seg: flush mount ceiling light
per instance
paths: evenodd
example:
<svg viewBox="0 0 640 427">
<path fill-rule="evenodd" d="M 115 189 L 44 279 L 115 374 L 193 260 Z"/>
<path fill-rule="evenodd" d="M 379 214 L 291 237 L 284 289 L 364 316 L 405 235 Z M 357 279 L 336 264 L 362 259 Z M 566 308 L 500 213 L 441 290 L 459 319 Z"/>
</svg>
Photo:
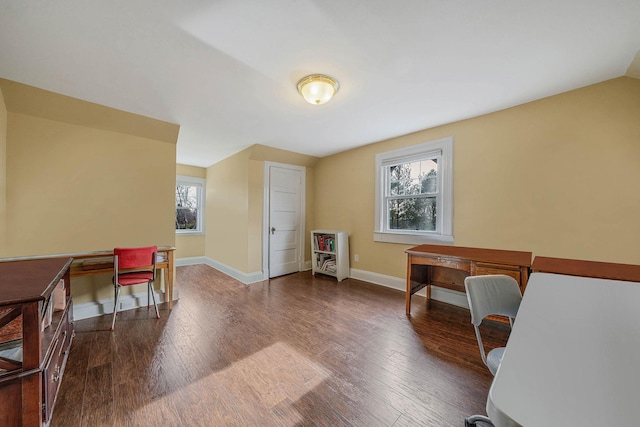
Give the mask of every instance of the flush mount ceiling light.
<svg viewBox="0 0 640 427">
<path fill-rule="evenodd" d="M 304 77 L 297 84 L 298 91 L 308 103 L 316 105 L 324 104 L 329 101 L 338 90 L 339 86 L 338 82 L 334 79 L 326 75 L 319 74 L 315 74 Z"/>
</svg>

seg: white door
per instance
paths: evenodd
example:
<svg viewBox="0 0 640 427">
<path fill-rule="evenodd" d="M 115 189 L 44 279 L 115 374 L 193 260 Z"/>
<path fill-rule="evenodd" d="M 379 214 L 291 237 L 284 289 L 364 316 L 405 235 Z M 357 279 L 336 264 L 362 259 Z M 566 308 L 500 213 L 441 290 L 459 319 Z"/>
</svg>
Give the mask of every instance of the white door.
<svg viewBox="0 0 640 427">
<path fill-rule="evenodd" d="M 300 235 L 301 219 L 301 188 L 302 182 L 300 170 L 276 166 L 269 166 L 269 219 L 268 223 L 269 249 L 269 277 L 275 277 L 300 271 L 300 257 L 302 246 Z"/>
</svg>

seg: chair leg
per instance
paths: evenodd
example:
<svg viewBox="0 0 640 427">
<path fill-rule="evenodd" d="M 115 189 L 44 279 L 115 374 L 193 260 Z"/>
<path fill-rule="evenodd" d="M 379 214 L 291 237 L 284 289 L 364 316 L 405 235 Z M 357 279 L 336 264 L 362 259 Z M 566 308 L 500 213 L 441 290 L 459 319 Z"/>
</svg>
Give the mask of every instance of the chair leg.
<svg viewBox="0 0 640 427">
<path fill-rule="evenodd" d="M 111 328 L 110 330 L 114 332 L 116 319 L 117 311 L 117 306 L 119 298 L 120 288 L 118 285 L 115 290 L 115 297 L 114 310 Z"/>
<path fill-rule="evenodd" d="M 152 297 L 156 313 L 156 318 L 159 319 L 160 317 L 159 312 L 156 301 L 155 297 L 155 293 L 153 291 L 152 286 L 152 282 L 149 282 L 148 285 L 148 300 L 149 298 L 149 294 Z"/>
</svg>

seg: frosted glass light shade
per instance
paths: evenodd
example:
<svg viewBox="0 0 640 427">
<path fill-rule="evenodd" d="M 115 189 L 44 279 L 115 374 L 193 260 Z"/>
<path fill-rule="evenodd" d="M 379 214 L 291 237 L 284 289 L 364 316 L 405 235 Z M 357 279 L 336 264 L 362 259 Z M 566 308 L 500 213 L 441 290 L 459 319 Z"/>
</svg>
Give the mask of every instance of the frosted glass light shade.
<svg viewBox="0 0 640 427">
<path fill-rule="evenodd" d="M 299 81 L 297 87 L 299 92 L 308 103 L 316 105 L 320 105 L 328 102 L 339 89 L 339 85 L 336 80 L 328 76 L 319 74 L 306 76 Z"/>
</svg>

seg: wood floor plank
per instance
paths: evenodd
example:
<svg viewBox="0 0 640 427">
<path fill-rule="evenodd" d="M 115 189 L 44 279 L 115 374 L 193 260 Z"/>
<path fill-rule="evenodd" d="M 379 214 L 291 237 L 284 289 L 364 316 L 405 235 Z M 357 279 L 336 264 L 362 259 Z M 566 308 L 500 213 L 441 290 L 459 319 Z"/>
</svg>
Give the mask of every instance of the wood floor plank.
<svg viewBox="0 0 640 427">
<path fill-rule="evenodd" d="M 121 383 L 115 386 L 114 395 L 114 417 L 116 426 L 141 426 L 150 419 L 152 419 L 156 416 L 148 410 L 149 400 L 146 390 L 146 385 L 137 379 L 134 379 Z"/>
<path fill-rule="evenodd" d="M 171 311 L 162 303 L 160 320 L 144 308 L 119 313 L 115 332 L 109 332 L 111 316 L 76 321 L 76 331 L 51 427 L 98 426 L 331 426 L 461 426 L 465 416 L 483 412 L 492 377 L 481 361 L 468 310 L 414 296 L 411 316 L 405 315 L 405 293 L 351 279 L 338 283 L 335 279 L 306 272 L 281 277 L 247 286 L 205 265 L 177 267 L 176 286 L 180 291 L 180 299 Z M 484 327 L 487 348 L 505 344 L 509 329 L 498 323 Z"/>
<path fill-rule="evenodd" d="M 87 372 L 84 398 L 82 404 L 82 415 L 81 426 L 113 426 L 115 422 L 113 415 L 114 413 L 114 391 L 112 381 L 112 368 L 111 364 L 105 364 L 100 366 L 90 367 Z"/>
</svg>

